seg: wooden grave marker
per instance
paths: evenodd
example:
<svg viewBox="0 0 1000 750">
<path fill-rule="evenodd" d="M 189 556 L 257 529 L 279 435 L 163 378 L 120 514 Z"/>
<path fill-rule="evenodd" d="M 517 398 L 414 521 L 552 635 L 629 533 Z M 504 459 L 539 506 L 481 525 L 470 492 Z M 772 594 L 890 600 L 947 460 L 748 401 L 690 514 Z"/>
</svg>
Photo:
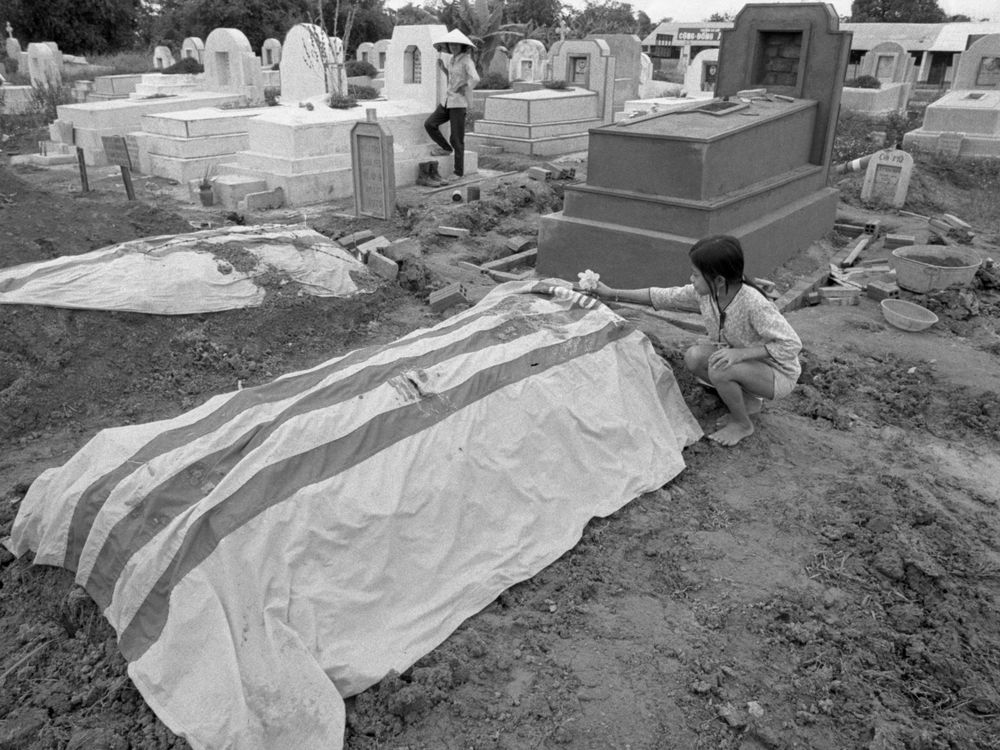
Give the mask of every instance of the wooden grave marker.
<svg viewBox="0 0 1000 750">
<path fill-rule="evenodd" d="M 102 141 L 105 153 L 109 161 L 120 166 L 122 178 L 129 201 L 136 200 L 130 172 L 132 164 L 125 136 L 102 136 Z"/>
</svg>

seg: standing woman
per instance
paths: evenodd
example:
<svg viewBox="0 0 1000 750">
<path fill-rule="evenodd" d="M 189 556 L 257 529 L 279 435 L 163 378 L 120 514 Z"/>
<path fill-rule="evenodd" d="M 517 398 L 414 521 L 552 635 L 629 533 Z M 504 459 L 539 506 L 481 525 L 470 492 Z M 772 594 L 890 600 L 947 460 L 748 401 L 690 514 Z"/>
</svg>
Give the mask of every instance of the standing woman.
<svg viewBox="0 0 1000 750">
<path fill-rule="evenodd" d="M 451 182 L 464 176 L 464 141 L 466 116 L 473 89 L 481 81 L 470 53 L 475 46 L 459 29 L 454 29 L 433 45 L 438 52 L 451 52 L 451 58 L 447 66 L 439 56 L 438 65 L 447 78 L 447 88 L 443 103 L 439 103 L 435 110 L 424 122 L 425 131 L 438 146 L 430 153 L 437 156 L 454 155 L 453 174 L 443 179 Z M 450 139 L 446 142 L 439 128 L 446 122 L 450 123 Z"/>
</svg>

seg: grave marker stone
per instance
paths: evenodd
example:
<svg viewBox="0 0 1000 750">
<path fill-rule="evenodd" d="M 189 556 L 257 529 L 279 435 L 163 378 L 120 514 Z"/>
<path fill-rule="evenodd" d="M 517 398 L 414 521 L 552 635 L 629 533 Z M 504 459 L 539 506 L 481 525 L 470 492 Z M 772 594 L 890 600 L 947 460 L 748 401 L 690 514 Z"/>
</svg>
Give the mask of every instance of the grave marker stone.
<svg viewBox="0 0 1000 750">
<path fill-rule="evenodd" d="M 512 81 L 517 80 L 529 82 L 540 82 L 543 78 L 544 61 L 546 56 L 545 46 L 541 41 L 533 39 L 526 39 L 518 41 L 512 51 L 508 71 L 508 79 Z"/>
<path fill-rule="evenodd" d="M 56 56 L 51 46 L 45 43 L 29 43 L 27 50 L 29 79 L 33 87 L 58 87 L 62 83 L 61 69 Z"/>
<path fill-rule="evenodd" d="M 351 149 L 355 202 L 355 212 L 358 216 L 365 215 L 388 220 L 393 216 L 395 209 L 395 179 L 393 137 L 377 122 L 376 109 L 367 109 L 365 121 L 360 121 L 351 128 Z"/>
<path fill-rule="evenodd" d="M 439 75 L 438 67 L 439 53 L 433 47 L 434 42 L 445 36 L 448 30 L 443 24 L 399 26 L 394 28 L 384 73 L 385 81 L 384 92 L 387 99 L 392 100 L 398 99 L 418 102 L 429 113 L 435 109 L 443 90 L 443 75 Z M 450 59 L 445 55 L 441 55 L 440 59 Z"/>
<path fill-rule="evenodd" d="M 287 32 L 282 50 L 283 58 L 280 66 L 281 98 L 284 103 L 294 103 L 329 93 L 328 71 L 334 60 L 330 39 L 320 27 L 312 24 L 296 24 Z"/>
<path fill-rule="evenodd" d="M 263 104 L 263 75 L 260 63 L 253 51 L 247 38 L 241 31 L 229 28 L 217 28 L 210 33 L 205 43 L 204 59 L 205 75 L 205 87 L 207 91 L 238 94 L 246 99 L 249 104 Z"/>
<path fill-rule="evenodd" d="M 154 48 L 153 63 L 154 70 L 161 70 L 169 67 L 175 64 L 175 60 L 172 52 L 169 47 L 161 45 Z"/>
<path fill-rule="evenodd" d="M 712 97 L 717 83 L 718 73 L 719 48 L 711 48 L 700 51 L 694 58 L 685 73 L 683 88 L 686 96 L 695 98 Z"/>
<path fill-rule="evenodd" d="M 945 155 L 958 157 L 960 154 L 964 137 L 962 133 L 948 132 L 941 132 L 937 139 L 937 151 Z"/>
<path fill-rule="evenodd" d="M 596 92 L 598 96 L 598 116 L 606 122 L 612 122 L 615 102 L 616 62 L 612 56 L 608 43 L 602 39 L 560 41 L 554 44 L 550 52 L 551 74 L 554 79 L 561 79 L 573 86 Z"/>
<path fill-rule="evenodd" d="M 5 51 L 7 59 L 15 60 L 19 62 L 21 58 L 22 50 L 19 42 L 12 34 L 13 30 L 8 21 L 6 28 L 8 36 L 5 42 Z"/>
<path fill-rule="evenodd" d="M 269 38 L 264 40 L 261 51 L 261 60 L 264 67 L 270 68 L 280 63 L 282 55 L 282 45 L 280 41 L 274 38 Z"/>
<path fill-rule="evenodd" d="M 182 59 L 188 58 L 196 60 L 200 64 L 204 64 L 204 52 L 205 46 L 203 41 L 198 37 L 188 37 L 183 40 L 180 54 Z"/>
<path fill-rule="evenodd" d="M 374 44 L 373 53 L 374 57 L 370 61 L 376 68 L 380 72 L 384 72 L 388 59 L 389 50 L 391 46 L 391 39 L 378 40 Z"/>
<path fill-rule="evenodd" d="M 908 81 L 913 74 L 914 66 L 912 58 L 903 46 L 896 42 L 886 41 L 876 45 L 862 57 L 858 72 L 859 76 L 865 75 L 875 77 L 883 83 L 900 83 Z"/>
<path fill-rule="evenodd" d="M 359 44 L 356 51 L 356 59 L 361 62 L 365 62 L 370 64 L 377 68 L 374 62 L 374 53 L 375 45 L 371 42 L 364 42 Z"/>
<path fill-rule="evenodd" d="M 913 166 L 913 157 L 908 153 L 898 149 L 886 149 L 879 152 L 869 161 L 864 180 L 861 195 L 863 201 L 890 205 L 896 208 L 902 208 L 905 202 Z"/>
<path fill-rule="evenodd" d="M 982 37 L 974 42 L 961 56 L 955 74 L 951 90 L 993 90 L 1000 89 L 1000 34 L 991 34 Z"/>
</svg>

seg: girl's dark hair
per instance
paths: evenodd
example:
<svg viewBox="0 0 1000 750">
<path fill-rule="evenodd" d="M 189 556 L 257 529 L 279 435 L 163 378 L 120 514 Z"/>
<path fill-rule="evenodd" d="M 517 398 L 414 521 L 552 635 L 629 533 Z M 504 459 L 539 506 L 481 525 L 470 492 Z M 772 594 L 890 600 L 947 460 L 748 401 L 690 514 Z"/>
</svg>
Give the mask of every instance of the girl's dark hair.
<svg viewBox="0 0 1000 750">
<path fill-rule="evenodd" d="M 744 255 L 740 241 L 735 237 L 727 235 L 717 235 L 704 238 L 698 241 L 690 248 L 689 255 L 692 264 L 709 283 L 718 276 L 725 280 L 727 292 L 730 285 L 741 282 L 756 289 L 763 295 L 763 291 L 744 275 Z"/>
</svg>

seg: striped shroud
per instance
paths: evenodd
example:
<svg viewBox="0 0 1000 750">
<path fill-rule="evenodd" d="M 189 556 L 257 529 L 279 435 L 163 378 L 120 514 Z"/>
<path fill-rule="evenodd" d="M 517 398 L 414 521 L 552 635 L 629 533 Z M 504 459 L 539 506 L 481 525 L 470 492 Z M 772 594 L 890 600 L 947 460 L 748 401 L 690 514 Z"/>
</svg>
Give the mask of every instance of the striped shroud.
<svg viewBox="0 0 1000 750">
<path fill-rule="evenodd" d="M 102 431 L 63 466 L 41 474 L 22 502 L 8 545 L 16 555 L 35 550 L 35 562 L 72 569 L 118 633 L 132 680 L 161 719 L 196 748 L 339 748 L 344 726 L 343 699 L 414 663 L 506 588 L 533 575 L 575 545 L 590 517 L 608 515 L 641 493 L 660 487 L 683 469 L 682 448 L 701 435 L 669 371 L 644 336 L 598 302 L 547 283 L 514 282 L 497 288 L 467 312 L 383 346 L 360 350 L 261 386 L 214 397 L 199 408 L 169 420 Z"/>
</svg>

